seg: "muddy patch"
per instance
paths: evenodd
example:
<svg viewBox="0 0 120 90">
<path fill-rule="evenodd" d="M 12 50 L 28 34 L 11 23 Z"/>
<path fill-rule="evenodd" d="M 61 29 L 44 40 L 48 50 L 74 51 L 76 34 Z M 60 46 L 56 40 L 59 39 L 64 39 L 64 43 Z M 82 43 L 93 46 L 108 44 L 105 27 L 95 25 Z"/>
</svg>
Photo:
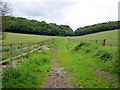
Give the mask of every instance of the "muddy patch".
<svg viewBox="0 0 120 90">
<path fill-rule="evenodd" d="M 105 82 L 109 83 L 107 82 L 113 82 L 113 83 L 117 89 L 118 87 L 118 80 L 114 80 L 116 79 L 111 75 L 108 73 L 105 74 L 105 73 L 99 70 L 98 69 L 94 70 L 91 69 L 92 72 L 96 73 L 96 74 L 99 78 L 103 78 Z"/>
<path fill-rule="evenodd" d="M 46 82 L 40 87 L 43 88 L 72 88 L 74 87 L 69 84 L 71 83 L 68 83 L 68 81 L 70 78 L 65 77 L 66 73 L 64 70 L 64 68 L 60 68 L 56 62 L 56 56 L 57 48 L 54 52 L 54 53 L 51 58 L 51 63 L 52 65 L 50 73 L 47 75 L 45 79 L 46 79 Z"/>
<path fill-rule="evenodd" d="M 44 50 L 49 50 L 51 49 L 46 46 L 48 45 L 43 45 L 41 48 Z"/>
</svg>

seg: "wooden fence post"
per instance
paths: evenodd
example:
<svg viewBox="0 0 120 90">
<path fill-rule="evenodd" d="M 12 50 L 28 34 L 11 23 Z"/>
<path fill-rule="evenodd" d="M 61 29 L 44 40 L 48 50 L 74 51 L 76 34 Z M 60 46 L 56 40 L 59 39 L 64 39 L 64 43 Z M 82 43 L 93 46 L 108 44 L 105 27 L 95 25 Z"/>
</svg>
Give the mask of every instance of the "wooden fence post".
<svg viewBox="0 0 120 90">
<path fill-rule="evenodd" d="M 37 51 L 39 47 L 39 42 L 37 40 Z"/>
<path fill-rule="evenodd" d="M 45 43 L 45 41 L 43 41 L 43 46 Z"/>
<path fill-rule="evenodd" d="M 96 44 L 98 41 L 99 40 L 96 40 Z"/>
<path fill-rule="evenodd" d="M 35 42 L 33 42 L 33 51 L 34 53 L 35 45 L 34 47 Z"/>
<path fill-rule="evenodd" d="M 23 44 L 21 42 L 21 58 L 23 62 Z"/>
<path fill-rule="evenodd" d="M 104 39 L 103 41 L 103 45 L 104 47 L 106 43 L 106 39 Z"/>
<path fill-rule="evenodd" d="M 30 43 L 28 43 L 28 56 L 30 52 Z"/>
<path fill-rule="evenodd" d="M 46 45 L 47 40 L 45 40 L 44 45 Z"/>
<path fill-rule="evenodd" d="M 28 48 L 28 55 L 29 54 L 33 51 L 30 51 L 30 48 L 33 46 L 34 50 L 36 46 L 37 47 L 39 47 L 37 48 L 41 47 L 41 44 L 45 43 L 49 44 L 48 43 L 52 41 L 52 39 L 47 39 L 49 40 L 41 41 L 33 42 L 34 45 L 35 43 L 36 45 L 29 46 L 32 44 L 32 43 L 24 43 L 23 45 L 23 43 L 15 44 L 1 45 L 4 46 L 9 46 L 10 50 L 9 52 L 2 52 L 2 54 L 10 54 L 10 58 L 5 60 L 5 61 L 2 62 L 2 60 L 0 63 L 9 62 L 11 68 L 12 67 L 13 67 L 15 63 L 14 60 L 18 58 L 21 58 L 22 62 L 24 61 L 24 58 L 23 58 L 27 53 L 24 53 L 24 49 L 25 50 L 27 51 Z M 19 51 L 20 52 L 22 53 L 17 56 L 13 57 L 13 55 L 14 51 L 17 52 Z M 14 45 L 18 45 L 22 48 L 18 48 L 18 50 L 14 50 L 13 46 Z M 24 45 L 25 44 L 25 45 L 28 44 L 28 47 L 24 47 Z M 70 40 L 72 40 L 71 38 Z M 55 38 L 55 40 L 56 40 L 56 39 Z M 79 40 L 79 39 L 78 38 L 78 40 Z"/>
<path fill-rule="evenodd" d="M 41 40 L 39 44 L 41 47 Z"/>
<path fill-rule="evenodd" d="M 46 46 L 48 40 L 46 40 L 45 43 Z"/>
<path fill-rule="evenodd" d="M 13 47 L 12 46 L 14 45 L 10 44 L 10 63 L 12 68 L 13 66 Z"/>
</svg>

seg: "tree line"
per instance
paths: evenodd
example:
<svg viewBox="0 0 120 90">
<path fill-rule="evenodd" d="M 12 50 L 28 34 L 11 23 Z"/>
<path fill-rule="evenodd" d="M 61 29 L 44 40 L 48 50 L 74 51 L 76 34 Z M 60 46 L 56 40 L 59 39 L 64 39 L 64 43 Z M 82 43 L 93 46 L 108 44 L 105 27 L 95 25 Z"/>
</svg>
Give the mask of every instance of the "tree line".
<svg viewBox="0 0 120 90">
<path fill-rule="evenodd" d="M 27 20 L 26 18 L 18 17 L 7 16 L 3 16 L 5 19 L 6 17 L 8 21 L 9 19 L 9 24 L 6 29 L 5 31 L 8 32 L 20 33 L 31 34 L 43 35 L 58 36 L 79 36 L 89 34 L 105 31 L 113 30 L 118 29 L 120 29 L 120 21 L 114 21 L 102 23 L 92 25 L 78 28 L 78 29 L 74 31 L 69 27 L 71 26 L 65 25 L 58 25 L 54 23 L 49 23 L 49 24 L 44 21 L 40 21 L 42 22 L 35 20 Z"/>
<path fill-rule="evenodd" d="M 95 33 L 99 32 L 112 30 L 119 29 L 120 29 L 120 21 L 110 21 L 112 22 L 108 22 L 96 24 L 89 26 L 81 27 L 76 30 L 75 30 L 74 34 L 75 36 L 79 36 L 89 34 Z"/>
<path fill-rule="evenodd" d="M 4 17 L 8 18 L 9 22 L 9 24 L 8 28 L 4 31 L 8 32 L 21 33 L 30 34 L 45 35 L 60 36 L 73 36 L 73 30 L 67 25 L 58 25 L 54 23 L 49 23 L 49 24 L 44 21 L 38 22 L 40 21 L 34 20 L 28 20 L 25 18 L 20 17 L 4 16 Z"/>
<path fill-rule="evenodd" d="M 28 20 L 25 18 L 19 17 L 5 16 L 10 13 L 11 13 L 12 9 L 9 7 L 8 3 L 0 1 L 0 20 L 2 16 L 2 24 L 0 24 L 0 29 L 2 29 L 2 37 L 3 39 L 5 35 L 4 32 L 12 32 L 19 33 L 32 34 L 45 35 L 62 36 L 79 36 L 89 34 L 105 31 L 113 30 L 116 29 L 120 29 L 120 21 L 114 21 L 102 23 L 100 23 L 88 26 L 82 27 L 79 28 L 75 30 L 75 32 L 73 32 L 73 30 L 69 27 L 71 26 L 65 25 L 58 25 L 54 23 L 51 23 L 49 24 L 44 21 L 38 22 L 40 21 L 34 20 Z M 1 35 L 1 31 L 0 33 Z"/>
</svg>

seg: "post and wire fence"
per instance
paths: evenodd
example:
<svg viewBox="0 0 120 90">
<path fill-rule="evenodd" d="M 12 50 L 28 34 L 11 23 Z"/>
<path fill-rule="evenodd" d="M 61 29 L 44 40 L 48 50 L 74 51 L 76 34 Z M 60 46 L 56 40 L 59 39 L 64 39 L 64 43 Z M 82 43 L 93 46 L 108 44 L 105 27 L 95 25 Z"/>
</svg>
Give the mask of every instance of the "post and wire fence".
<svg viewBox="0 0 120 90">
<path fill-rule="evenodd" d="M 2 50 L 1 54 L 4 55 L 8 55 L 6 56 L 5 57 L 7 57 L 8 58 L 4 58 L 4 57 L 3 55 L 2 61 L 0 61 L 0 64 L 5 65 L 6 65 L 6 63 L 12 67 L 13 67 L 15 62 L 13 61 L 18 61 L 15 59 L 22 58 L 20 59 L 23 63 L 24 59 L 24 56 L 30 55 L 29 54 L 41 49 L 41 46 L 44 45 L 48 44 L 49 43 L 54 40 L 55 40 L 57 39 L 54 38 L 50 39 L 42 41 L 33 42 L 25 43 L 11 44 L 5 45 L 1 45 L 3 50 Z M 69 38 L 67 39 L 69 40 L 73 40 L 74 42 L 78 42 L 85 41 L 97 43 L 102 42 L 100 43 L 104 48 L 106 45 L 106 39 L 102 40 L 97 40 L 83 39 Z M 16 53 L 14 56 L 13 53 Z M 16 45 L 17 48 L 15 48 Z M 17 53 L 18 52 L 20 53 Z"/>
<path fill-rule="evenodd" d="M 105 39 L 101 40 L 97 40 L 93 39 L 95 40 L 91 39 L 86 39 L 74 38 L 68 38 L 68 40 L 71 40 L 75 42 L 79 42 L 83 41 L 88 42 L 92 42 L 101 44 L 103 47 L 108 46 L 119 46 L 119 44 L 117 43 L 108 42 L 110 41 Z"/>
</svg>

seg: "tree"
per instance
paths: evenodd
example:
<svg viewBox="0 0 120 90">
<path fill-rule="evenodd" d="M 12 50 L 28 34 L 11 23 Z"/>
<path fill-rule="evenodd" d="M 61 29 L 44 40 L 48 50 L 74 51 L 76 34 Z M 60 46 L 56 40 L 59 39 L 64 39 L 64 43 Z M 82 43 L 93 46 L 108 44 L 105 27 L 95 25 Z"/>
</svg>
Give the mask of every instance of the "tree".
<svg viewBox="0 0 120 90">
<path fill-rule="evenodd" d="M 8 3 L 0 1 L 0 12 L 2 16 L 4 16 L 9 13 L 11 13 L 11 9 L 12 10 L 9 6 Z"/>
<path fill-rule="evenodd" d="M 57 36 L 72 36 L 74 32 L 73 31 L 69 26 L 65 25 L 58 25 L 54 23 L 51 23 L 49 24 L 44 21 L 40 22 L 35 20 L 28 20 L 25 18 L 17 17 L 5 16 L 10 19 L 10 22 L 9 27 L 4 31 L 9 32 L 22 33 L 31 34 L 44 35 L 48 35 L 52 36 L 50 35 L 54 36 L 52 35 Z"/>
<path fill-rule="evenodd" d="M 86 27 L 78 28 L 79 29 L 75 30 L 74 35 L 78 36 L 83 35 L 94 33 L 105 31 L 113 30 L 118 29 L 120 29 L 120 22 L 118 21 L 116 21 L 112 22 L 114 21 L 109 22 L 111 21 L 108 22 L 100 23 L 89 26 L 84 26 Z"/>
<path fill-rule="evenodd" d="M 12 10 L 9 6 L 7 2 L 4 2 L 0 1 L 0 16 L 1 20 L 0 21 L 3 21 L 1 22 L 0 23 L 0 31 L 3 31 L 1 32 L 2 36 L 2 38 L 3 40 L 5 36 L 5 32 L 6 28 L 8 28 L 9 23 L 9 19 L 5 16 L 10 13 L 11 13 L 11 9 Z"/>
</svg>

